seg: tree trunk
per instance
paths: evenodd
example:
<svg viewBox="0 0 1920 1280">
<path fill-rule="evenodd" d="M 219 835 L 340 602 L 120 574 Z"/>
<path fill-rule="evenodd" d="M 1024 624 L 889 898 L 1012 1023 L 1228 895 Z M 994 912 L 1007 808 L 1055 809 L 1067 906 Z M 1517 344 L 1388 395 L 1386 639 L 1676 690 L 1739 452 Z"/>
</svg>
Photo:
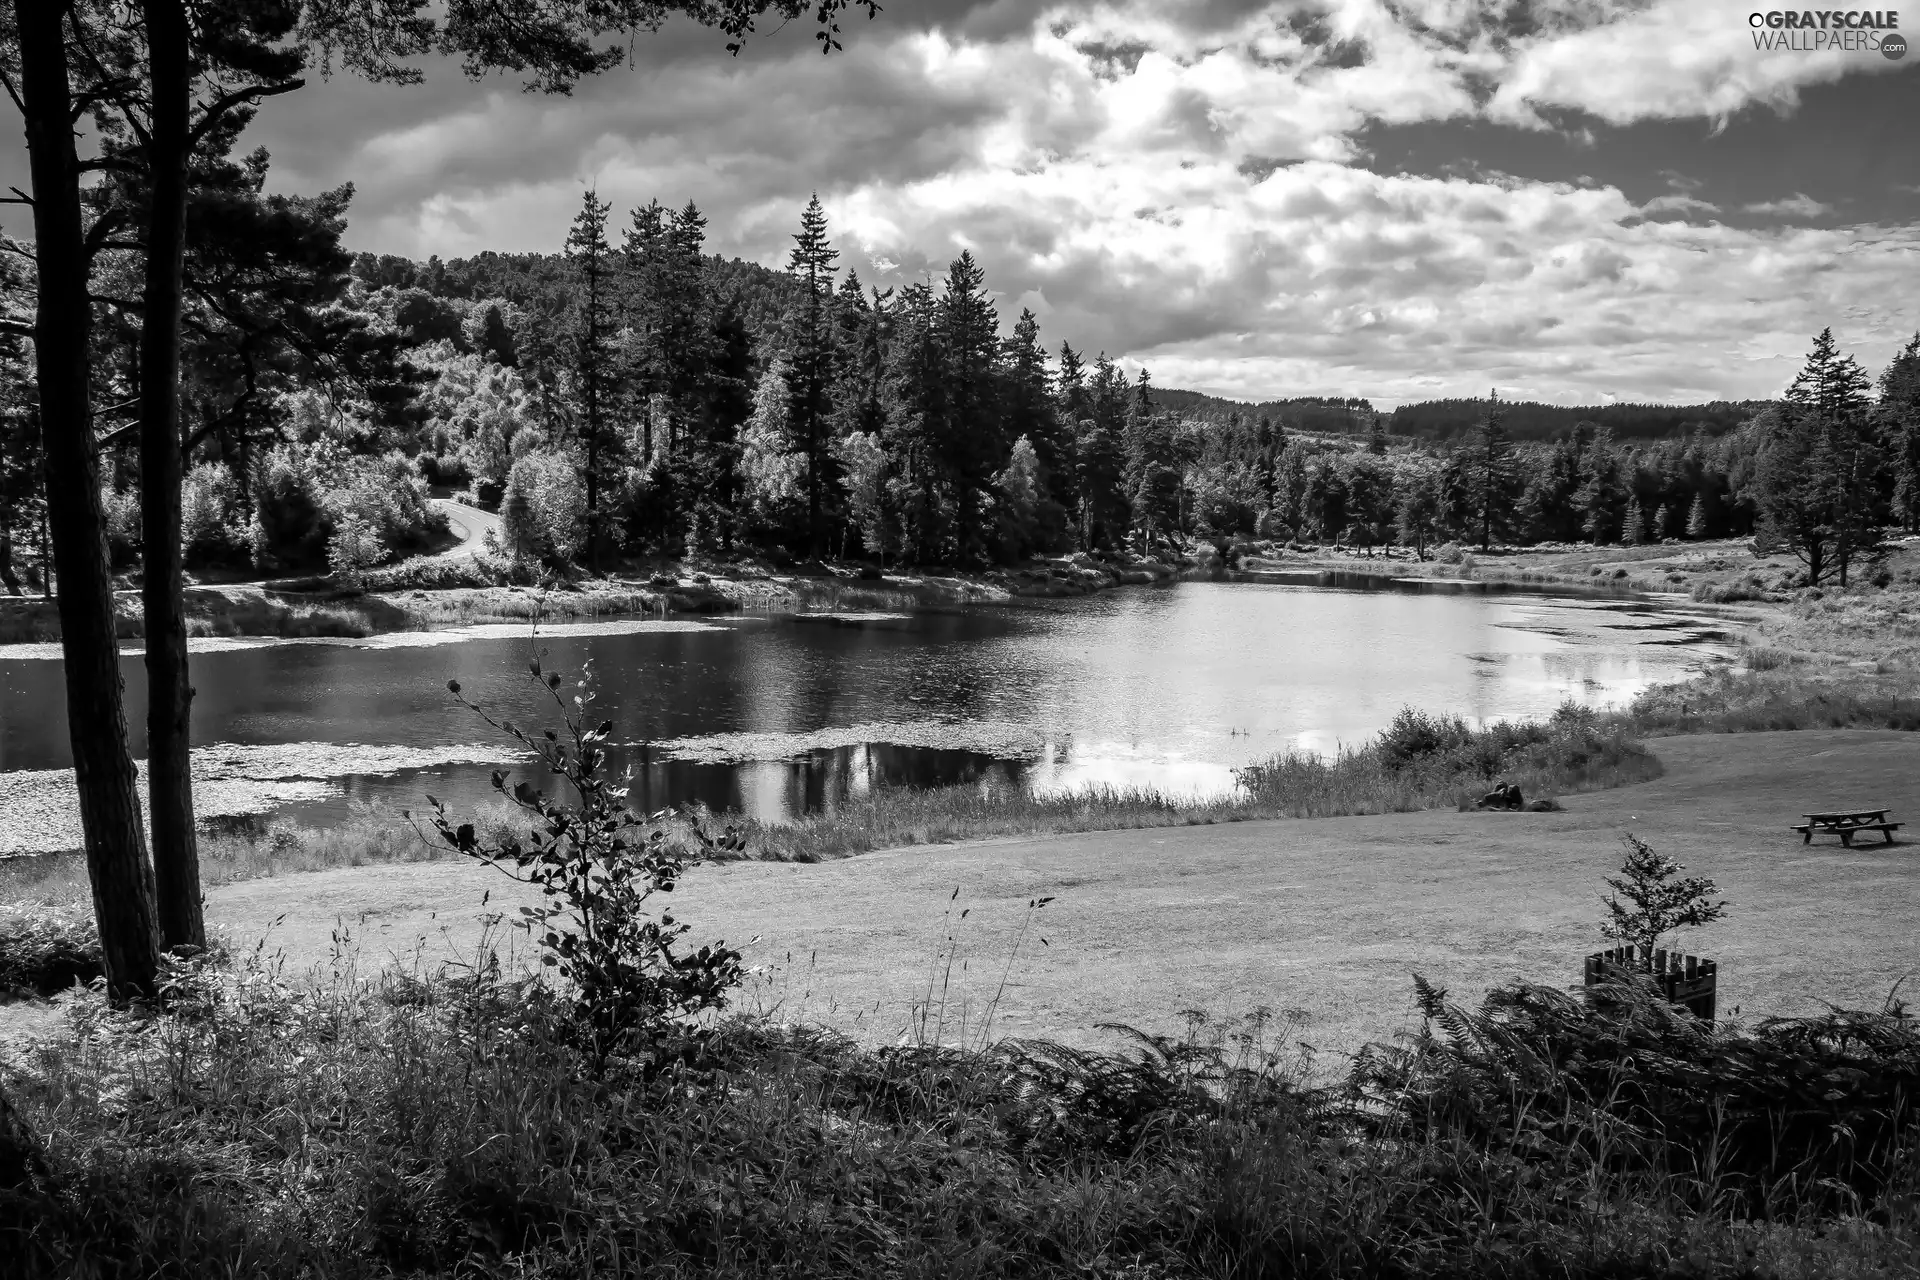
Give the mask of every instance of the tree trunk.
<svg viewBox="0 0 1920 1280">
<path fill-rule="evenodd" d="M 20 81 L 35 203 L 33 209 L 38 275 L 35 345 L 49 529 L 60 588 L 58 595 L 70 734 L 88 869 L 109 990 L 117 999 L 152 990 L 158 967 L 159 939 L 153 908 L 154 891 L 128 738 L 90 413 L 88 258 L 83 232 L 63 20 L 67 6 L 39 0 L 14 0 L 20 53 Z"/>
<path fill-rule="evenodd" d="M 21 584 L 13 563 L 13 538 L 8 516 L 0 513 L 0 585 L 4 585 L 7 594 L 17 597 L 24 595 Z"/>
<path fill-rule="evenodd" d="M 182 555 L 182 455 L 178 396 L 190 106 L 188 22 L 181 0 L 144 0 L 153 106 L 148 153 L 151 186 L 140 359 L 140 440 L 143 553 L 143 597 L 148 685 L 148 796 L 158 919 L 164 946 L 205 946 L 190 769 L 190 715 L 193 693 L 189 680 Z"/>
</svg>

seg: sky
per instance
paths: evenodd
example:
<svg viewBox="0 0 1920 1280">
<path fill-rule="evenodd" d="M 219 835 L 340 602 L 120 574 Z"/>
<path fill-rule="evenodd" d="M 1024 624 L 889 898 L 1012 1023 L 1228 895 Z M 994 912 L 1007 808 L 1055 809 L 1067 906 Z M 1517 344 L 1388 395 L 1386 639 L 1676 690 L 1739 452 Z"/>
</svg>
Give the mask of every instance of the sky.
<svg viewBox="0 0 1920 1280">
<path fill-rule="evenodd" d="M 882 287 L 940 274 L 963 248 L 982 262 L 1004 323 L 1031 307 L 1046 339 L 1149 368 L 1156 383 L 1252 400 L 1311 394 L 1363 394 L 1379 405 L 1484 393 L 1565 403 L 1739 399 L 1779 394 L 1822 327 L 1875 373 L 1920 324 L 1920 50 L 1895 61 L 1876 49 L 1759 50 L 1747 6 L 1715 0 L 1219 0 L 1049 4 L 1025 0 L 892 0 L 875 19 L 843 19 L 843 51 L 823 57 L 805 23 L 762 34 L 730 58 L 721 35 L 678 20 L 634 43 L 630 63 L 561 97 L 527 93 L 509 76 L 470 81 L 449 63 L 428 65 L 422 86 L 372 86 L 340 74 L 264 106 L 246 141 L 270 149 L 273 189 L 309 192 L 352 181 L 349 247 L 412 256 L 558 250 L 587 184 L 625 211 L 652 198 L 705 211 L 711 251 L 780 266 L 810 192 L 820 196 L 842 264 Z M 6 155 L 0 178 L 18 181 L 24 162 Z M 1920 0 L 1900 28 L 1920 37 Z"/>
</svg>

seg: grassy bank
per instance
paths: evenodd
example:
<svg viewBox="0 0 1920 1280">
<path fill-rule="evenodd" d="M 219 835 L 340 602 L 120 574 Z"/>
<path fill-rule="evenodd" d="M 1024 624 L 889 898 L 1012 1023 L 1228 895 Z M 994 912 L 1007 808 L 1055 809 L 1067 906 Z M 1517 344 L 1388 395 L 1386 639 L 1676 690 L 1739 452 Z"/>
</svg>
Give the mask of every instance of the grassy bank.
<svg viewBox="0 0 1920 1280">
<path fill-rule="evenodd" d="M 1869 1013 L 1752 1027 L 1702 1027 L 1631 991 L 1591 1006 L 1545 988 L 1507 988 L 1475 1011 L 1427 991 L 1428 1033 L 1364 1053 L 1342 1085 L 1318 1087 L 1283 1020 L 1191 1021 L 1184 1037 L 1115 1036 L 1113 1052 L 1089 1053 L 1039 1041 L 863 1047 L 820 1030 L 739 1017 L 680 1032 L 651 1055 L 596 1065 L 573 1046 L 562 1003 L 479 954 L 468 968 L 359 976 L 347 949 L 306 980 L 241 961 L 183 970 L 166 1011 L 115 1014 L 88 1000 L 66 1034 L 5 1075 L 0 1147 L 0 1243 L 16 1276 L 223 1276 L 1096 1277 L 1124 1280 L 1281 1277 L 1910 1277 L 1919 1243 L 1912 1121 L 1920 1048 L 1911 1018 Z"/>
<path fill-rule="evenodd" d="M 1294 751 L 1240 771 L 1238 792 L 1210 800 L 1169 796 L 1148 788 L 1104 788 L 1036 795 L 1019 788 L 957 787 L 884 791 L 787 824 L 747 823 L 748 847 L 762 857 L 813 862 L 872 850 L 1000 837 L 1287 818 L 1324 817 L 1462 807 L 1484 795 L 1496 778 L 1515 783 L 1529 799 L 1622 785 L 1658 776 L 1658 761 L 1624 731 L 1570 705 L 1548 723 L 1499 724 L 1474 730 L 1458 719 L 1405 711 L 1370 744 L 1329 757 Z"/>
<path fill-rule="evenodd" d="M 1237 793 L 1213 799 L 1190 799 L 1146 789 L 1093 789 L 1037 796 L 1019 788 L 888 789 L 788 823 L 768 823 L 700 812 L 680 814 L 667 825 L 676 843 L 690 846 L 689 823 L 714 832 L 732 824 L 745 835 L 744 857 L 787 862 L 818 862 L 882 849 L 1017 836 L 1453 808 L 1471 804 L 1497 779 L 1513 782 L 1530 800 L 1618 786 L 1659 776 L 1659 762 L 1624 730 L 1570 704 L 1548 722 L 1469 727 L 1458 719 L 1405 711 L 1372 742 L 1329 759 L 1296 751 L 1242 770 Z M 208 888 L 253 879 L 333 868 L 433 860 L 451 855 L 391 809 L 367 809 L 336 826 L 315 829 L 275 819 L 202 834 L 201 881 Z M 49 992 L 71 982 L 73 955 L 95 956 L 86 978 L 98 967 L 84 860 L 76 854 L 0 861 L 0 941 L 0 990 Z M 485 836 L 498 836 L 520 820 L 512 808 L 498 802 L 469 816 Z"/>
</svg>

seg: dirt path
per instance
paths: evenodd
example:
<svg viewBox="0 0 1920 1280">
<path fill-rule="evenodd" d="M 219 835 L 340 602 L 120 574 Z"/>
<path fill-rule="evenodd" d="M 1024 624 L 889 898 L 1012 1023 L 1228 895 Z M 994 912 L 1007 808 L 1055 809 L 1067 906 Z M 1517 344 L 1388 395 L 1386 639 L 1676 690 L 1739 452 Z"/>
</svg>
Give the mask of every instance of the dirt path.
<svg viewBox="0 0 1920 1280">
<path fill-rule="evenodd" d="M 765 967 L 747 1000 L 891 1040 L 938 981 L 930 977 L 950 933 L 957 940 L 947 1012 L 975 1024 L 1007 972 L 999 1029 L 1099 1044 L 1106 1020 L 1173 1029 L 1180 1010 L 1304 1009 L 1313 1017 L 1300 1038 L 1342 1052 L 1411 1023 L 1409 973 L 1415 969 L 1463 994 L 1519 974 L 1561 986 L 1579 980 L 1579 956 L 1596 945 L 1602 876 L 1619 865 L 1619 832 L 1628 829 L 1718 882 L 1732 906 L 1727 920 L 1697 934 L 1687 949 L 1721 960 L 1723 1012 L 1813 1013 L 1821 1000 L 1877 1006 L 1897 979 L 1920 964 L 1920 850 L 1912 840 L 1843 850 L 1832 838 L 1807 847 L 1786 827 L 1803 808 L 1887 804 L 1897 818 L 1920 819 L 1920 735 L 1852 730 L 1661 739 L 1653 744 L 1668 772 L 1655 782 L 1570 800 L 1561 814 L 1427 813 L 1102 833 L 895 851 L 813 866 L 748 863 L 697 869 L 672 897 L 699 937 L 724 936 Z M 455 862 L 340 870 L 226 886 L 209 895 L 208 918 L 240 946 L 265 938 L 297 968 L 324 960 L 343 924 L 363 960 L 454 957 L 475 943 L 481 909 L 511 911 L 527 897 L 499 874 Z M 1007 962 L 1029 900 L 1048 897 L 1011 967 Z"/>
</svg>

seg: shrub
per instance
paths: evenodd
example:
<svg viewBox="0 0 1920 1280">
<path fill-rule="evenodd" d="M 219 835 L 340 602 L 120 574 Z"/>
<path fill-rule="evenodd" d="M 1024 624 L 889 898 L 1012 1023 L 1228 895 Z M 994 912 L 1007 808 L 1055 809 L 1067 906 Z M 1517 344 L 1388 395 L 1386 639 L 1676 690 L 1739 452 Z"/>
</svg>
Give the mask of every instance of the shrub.
<svg viewBox="0 0 1920 1280">
<path fill-rule="evenodd" d="M 1746 580 L 1727 583 L 1698 582 L 1691 591 L 1692 599 L 1698 602 L 1721 604 L 1749 601 L 1769 601 L 1777 598 L 1756 578 L 1750 577 Z"/>
<path fill-rule="evenodd" d="M 30 907 L 0 907 L 0 995 L 13 994 L 51 995 L 78 982 L 85 984 L 105 974 L 97 933 L 90 915 L 37 910 Z"/>
<path fill-rule="evenodd" d="M 257 474 L 254 497 L 255 517 L 250 533 L 254 562 L 258 567 L 285 570 L 311 569 L 329 561 L 337 529 L 350 518 L 356 525 L 348 539 L 350 558 L 364 569 L 396 554 L 424 547 L 435 533 L 444 530 L 445 520 L 429 507 L 413 465 L 399 452 L 376 456 L 350 454 L 339 443 L 325 438 L 307 445 L 280 444 L 269 452 Z"/>
<path fill-rule="evenodd" d="M 1586 988 L 1577 996 L 1544 986 L 1517 982 L 1488 992 L 1477 1011 L 1460 1008 L 1416 975 L 1416 993 L 1425 1024 L 1418 1037 L 1405 1046 L 1371 1045 L 1358 1056 L 1349 1079 L 1349 1093 L 1375 1115 L 1383 1130 L 1415 1137 L 1445 1133 L 1480 1148 L 1529 1152 L 1533 1159 L 1606 1175 L 1640 1175 L 1665 1180 L 1699 1211 L 1790 1218 L 1799 1213 L 1885 1213 L 1889 1198 L 1908 1194 L 1916 1172 L 1910 1147 L 1920 1116 L 1920 1027 L 1901 1005 L 1877 1013 L 1835 1010 L 1815 1018 L 1767 1019 L 1753 1029 L 1698 1020 L 1638 979 Z"/>
<path fill-rule="evenodd" d="M 360 513 L 348 511 L 339 519 L 328 542 L 328 566 L 331 573 L 343 582 L 358 583 L 364 570 L 371 567 L 384 557 L 385 550 L 373 526 Z"/>
<path fill-rule="evenodd" d="M 1378 749 L 1388 768 L 1397 770 L 1405 768 L 1437 752 L 1451 751 L 1470 741 L 1473 735 L 1460 717 L 1429 714 L 1404 706 L 1377 739 Z"/>
<path fill-rule="evenodd" d="M 514 461 L 501 503 L 504 549 L 514 560 L 545 560 L 556 563 L 571 561 L 585 537 L 584 497 L 578 472 L 566 455 L 539 449 Z"/>
<path fill-rule="evenodd" d="M 182 542 L 184 559 L 191 566 L 225 562 L 244 556 L 247 550 L 247 530 L 237 522 L 240 506 L 240 486 L 229 468 L 219 463 L 200 463 L 191 468 L 182 480 Z"/>
<path fill-rule="evenodd" d="M 721 945 L 682 950 L 680 941 L 690 929 L 664 908 L 654 914 L 651 898 L 671 891 L 689 862 L 684 847 L 666 828 L 667 812 L 644 817 L 626 806 L 626 788 L 615 785 L 604 772 L 611 721 L 589 729 L 584 719 L 592 699 L 589 671 L 583 670 L 571 710 L 560 694 L 561 676 L 543 671 L 538 655 L 530 663 L 531 678 L 552 697 L 564 723 L 564 733 L 533 734 L 494 718 L 461 695 L 457 680 L 447 686 L 463 704 L 534 754 L 542 767 L 569 785 L 572 799 L 555 799 L 524 782 L 509 787 L 505 772 L 493 774 L 493 788 L 532 823 L 525 837 L 509 827 L 485 836 L 470 823 L 453 824 L 440 801 L 430 798 L 433 828 L 449 847 L 539 888 L 547 901 L 540 907 L 523 908 L 524 922 L 542 951 L 542 963 L 553 968 L 570 990 L 579 1042 L 602 1067 L 611 1055 L 638 1056 L 657 1066 L 660 1042 L 690 1015 L 721 1006 L 742 977 L 739 952 Z M 693 835 L 710 852 L 736 852 L 740 841 L 731 830 L 716 841 L 696 822 Z"/>
<path fill-rule="evenodd" d="M 1652 952 L 1668 932 L 1681 928 L 1703 926 L 1723 917 L 1727 903 L 1712 901 L 1717 889 L 1712 879 L 1678 876 L 1685 866 L 1657 852 L 1631 833 L 1623 833 L 1622 840 L 1628 851 L 1619 876 L 1607 876 L 1606 883 L 1615 892 L 1604 899 L 1610 918 L 1600 926 L 1603 937 Z"/>
<path fill-rule="evenodd" d="M 131 490 L 117 490 L 110 484 L 101 487 L 101 501 L 110 565 L 116 569 L 128 568 L 138 562 L 142 540 L 142 518 L 139 495 Z"/>
</svg>

